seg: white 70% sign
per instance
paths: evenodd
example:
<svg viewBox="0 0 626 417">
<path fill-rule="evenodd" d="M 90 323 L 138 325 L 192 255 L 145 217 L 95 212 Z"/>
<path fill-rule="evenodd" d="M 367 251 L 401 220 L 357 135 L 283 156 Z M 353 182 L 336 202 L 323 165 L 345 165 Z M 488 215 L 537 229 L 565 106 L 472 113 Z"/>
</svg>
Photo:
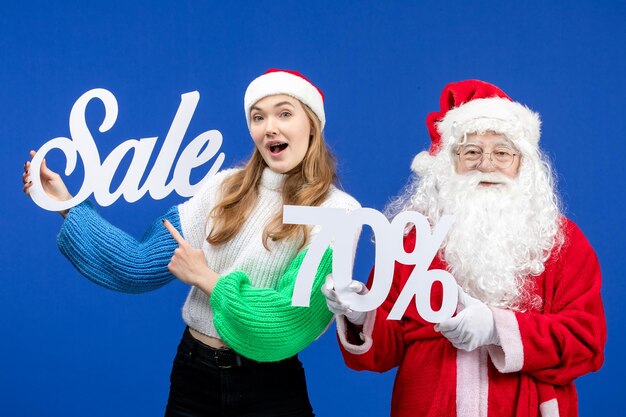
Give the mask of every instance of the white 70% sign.
<svg viewBox="0 0 626 417">
<path fill-rule="evenodd" d="M 383 303 L 391 289 L 395 261 L 415 267 L 389 314 L 388 319 L 396 320 L 401 319 L 414 296 L 418 313 L 426 321 L 437 323 L 451 317 L 456 310 L 458 298 L 457 283 L 453 276 L 445 270 L 428 270 L 454 220 L 452 216 L 443 216 L 432 232 L 427 218 L 415 211 L 400 212 L 390 223 L 384 215 L 378 211 L 370 208 L 361 208 L 349 211 L 337 208 L 294 206 L 285 205 L 283 209 L 283 224 L 319 225 L 321 229 L 312 242 L 297 277 L 292 299 L 293 306 L 309 306 L 312 286 L 316 270 L 326 248 L 334 242 L 332 267 L 336 290 L 349 304 L 354 311 L 369 311 L 375 309 Z M 348 286 L 352 280 L 353 258 L 356 248 L 355 237 L 363 225 L 369 225 L 375 234 L 375 267 L 372 285 L 368 293 L 361 295 L 348 290 Z M 442 303 L 439 311 L 434 311 L 431 306 L 431 291 L 433 283 L 439 281 L 443 288 Z M 417 242 L 412 252 L 405 251 L 403 241 L 405 231 L 408 225 L 413 225 L 416 229 Z"/>
</svg>

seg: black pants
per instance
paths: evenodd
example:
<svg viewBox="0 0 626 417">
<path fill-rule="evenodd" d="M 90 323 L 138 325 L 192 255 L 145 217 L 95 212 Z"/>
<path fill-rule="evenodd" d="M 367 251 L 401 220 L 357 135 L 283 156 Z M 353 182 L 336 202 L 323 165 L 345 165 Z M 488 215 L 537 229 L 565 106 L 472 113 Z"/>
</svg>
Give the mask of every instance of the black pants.
<svg viewBox="0 0 626 417">
<path fill-rule="evenodd" d="M 186 328 L 177 351 L 170 378 L 170 392 L 165 417 L 233 416 L 284 417 L 314 416 L 308 397 L 304 372 L 301 362 L 296 356 L 277 362 L 266 363 L 256 362 L 240 356 L 230 350 L 212 348 L 195 339 Z"/>
</svg>

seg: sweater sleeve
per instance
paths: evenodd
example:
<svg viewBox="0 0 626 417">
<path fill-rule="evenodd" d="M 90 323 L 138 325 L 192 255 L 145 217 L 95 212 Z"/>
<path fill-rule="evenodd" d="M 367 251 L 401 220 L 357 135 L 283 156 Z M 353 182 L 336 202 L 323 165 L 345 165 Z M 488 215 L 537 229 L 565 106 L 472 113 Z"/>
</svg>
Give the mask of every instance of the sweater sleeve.
<svg viewBox="0 0 626 417">
<path fill-rule="evenodd" d="M 95 283 L 109 289 L 126 293 L 141 293 L 154 290 L 170 282 L 174 277 L 169 271 L 167 266 L 178 245 L 162 224 L 162 219 L 167 219 L 181 232 L 181 228 L 177 207 L 172 207 L 149 227 L 141 240 L 137 240 L 108 222 L 101 217 L 90 202 L 84 202 L 70 210 L 57 237 L 58 248 L 70 261 L 80 273 Z"/>
<path fill-rule="evenodd" d="M 327 308 L 321 289 L 327 275 L 332 272 L 332 251 L 329 247 L 324 254 L 317 269 L 311 294 L 310 307 L 292 307 L 292 296 L 298 272 L 306 254 L 306 250 L 302 251 L 290 264 L 280 281 L 276 289 L 258 288 L 252 286 L 248 277 L 244 272 L 235 271 L 220 278 L 211 295 L 211 303 L 214 315 L 214 324 L 222 339 L 237 352 L 249 358 L 262 362 L 278 361 L 292 356 L 301 351 L 321 335 L 328 327 L 332 319 L 332 314 Z"/>
<path fill-rule="evenodd" d="M 565 384 L 582 375 L 600 369 L 604 356 L 603 352 L 606 339 L 606 325 L 600 290 L 601 286 L 601 275 L 598 261 L 593 250 L 580 230 L 569 221 L 566 230 L 566 243 L 551 266 L 550 279 L 553 283 L 546 287 L 546 312 L 513 312 L 506 310 L 494 309 L 494 316 L 502 347 L 490 347 L 490 356 L 496 367 L 502 372 L 527 372 L 540 381 L 552 384 Z"/>
</svg>

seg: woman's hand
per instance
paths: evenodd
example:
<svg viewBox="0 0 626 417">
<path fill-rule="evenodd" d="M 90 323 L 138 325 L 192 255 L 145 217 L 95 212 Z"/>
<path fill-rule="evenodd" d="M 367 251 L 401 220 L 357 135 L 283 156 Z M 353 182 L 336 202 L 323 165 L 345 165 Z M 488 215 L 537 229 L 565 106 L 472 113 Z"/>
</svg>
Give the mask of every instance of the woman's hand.
<svg viewBox="0 0 626 417">
<path fill-rule="evenodd" d="M 180 280 L 190 285 L 195 286 L 203 291 L 208 295 L 210 295 L 219 278 L 218 274 L 208 267 L 203 251 L 192 247 L 180 234 L 172 224 L 168 220 L 163 220 L 163 224 L 180 246 L 175 250 L 168 267 L 169 271 Z"/>
<path fill-rule="evenodd" d="M 40 178 L 43 189 L 50 198 L 59 201 L 65 201 L 71 199 L 72 196 L 67 189 L 64 182 L 59 174 L 51 170 L 47 167 L 45 158 L 43 158 L 40 170 Z M 30 179 L 30 166 L 31 162 L 27 161 L 24 165 L 24 172 L 22 176 L 23 186 L 23 190 L 25 194 L 30 195 L 30 187 L 32 186 L 32 182 Z M 65 210 L 57 212 L 65 218 L 70 210 Z M 36 152 L 31 149 L 30 154 L 31 159 L 35 156 Z"/>
</svg>

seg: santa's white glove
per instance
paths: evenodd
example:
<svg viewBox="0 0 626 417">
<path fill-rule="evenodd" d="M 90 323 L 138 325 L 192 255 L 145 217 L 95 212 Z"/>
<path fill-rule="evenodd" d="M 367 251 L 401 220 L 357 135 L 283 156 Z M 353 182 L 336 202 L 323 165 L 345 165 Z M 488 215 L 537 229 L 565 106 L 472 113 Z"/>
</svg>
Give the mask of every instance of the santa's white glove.
<svg viewBox="0 0 626 417">
<path fill-rule="evenodd" d="M 440 323 L 435 326 L 435 330 L 441 332 L 457 349 L 461 349 L 467 351 L 472 351 L 479 347 L 489 345 L 500 345 L 500 341 L 498 336 L 492 311 L 486 304 L 468 295 L 459 286 L 459 305 L 463 307 L 461 311 L 455 316 Z"/>
<path fill-rule="evenodd" d="M 334 281 L 331 273 L 326 278 L 326 283 L 321 287 L 322 292 L 326 298 L 328 309 L 336 315 L 343 315 L 352 323 L 356 325 L 363 325 L 367 314 L 367 312 L 363 312 L 353 311 L 348 303 L 339 296 L 334 287 Z M 359 294 L 366 294 L 368 291 L 367 287 L 361 282 L 353 280 L 349 285 L 348 289 L 353 292 Z"/>
</svg>

